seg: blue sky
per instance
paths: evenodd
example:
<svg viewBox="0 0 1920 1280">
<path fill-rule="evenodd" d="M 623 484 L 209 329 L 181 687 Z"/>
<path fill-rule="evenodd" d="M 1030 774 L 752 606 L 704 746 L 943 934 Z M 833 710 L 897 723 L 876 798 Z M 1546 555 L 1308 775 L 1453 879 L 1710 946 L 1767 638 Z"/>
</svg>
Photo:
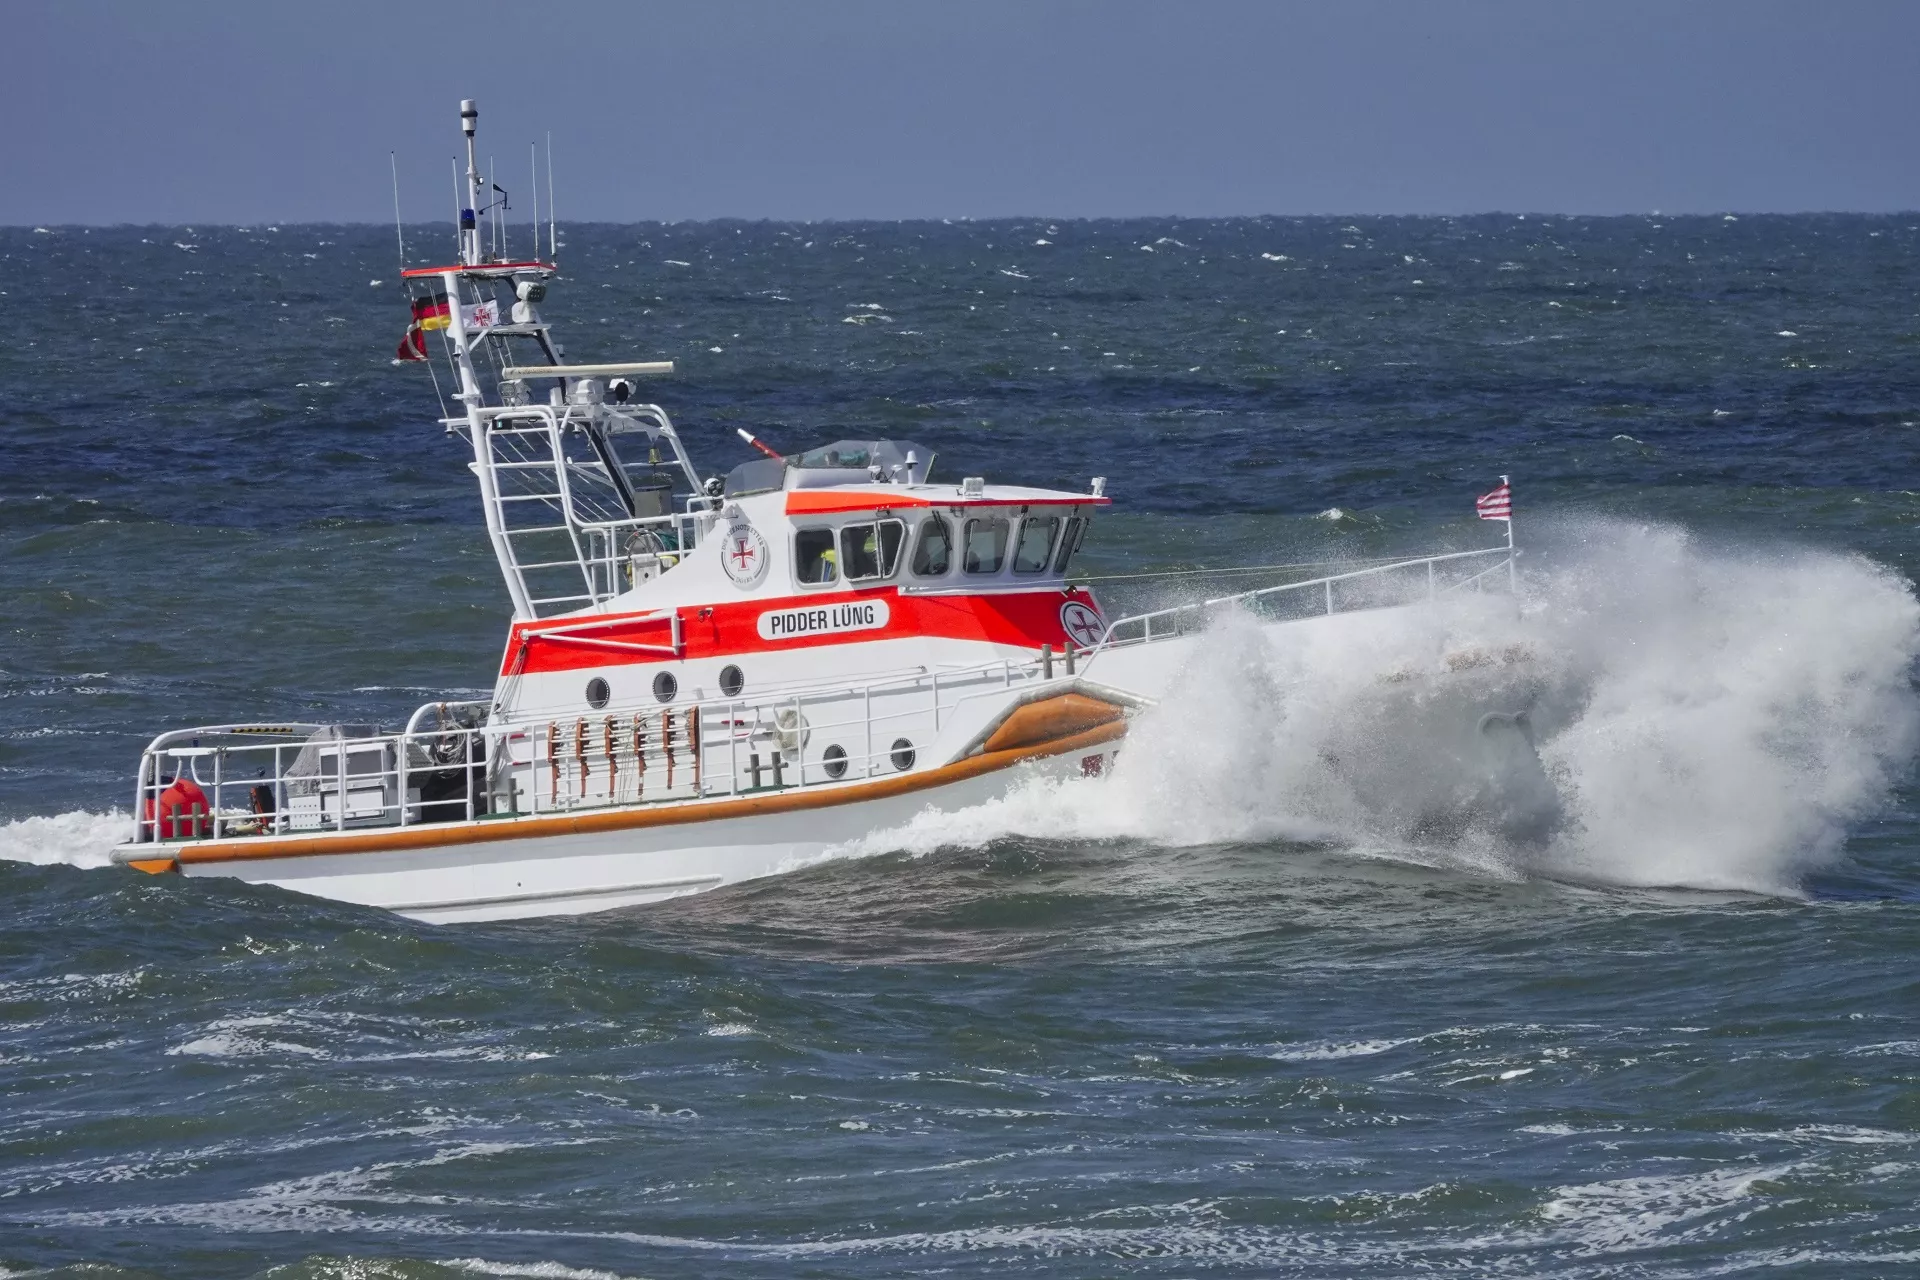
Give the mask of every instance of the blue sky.
<svg viewBox="0 0 1920 1280">
<path fill-rule="evenodd" d="M 0 224 L 390 220 L 389 151 L 397 152 L 408 221 L 449 217 L 459 97 L 479 99 L 483 145 L 524 207 L 528 142 L 553 133 L 560 217 L 596 220 L 1526 212 L 1888 211 L 1920 209 L 1920 3 L 1612 0 L 1606 3 L 1350 0 L 1322 3 L 845 0 L 839 3 L 472 2 L 272 4 L 10 0 L 7 74 L 0 78 Z"/>
</svg>

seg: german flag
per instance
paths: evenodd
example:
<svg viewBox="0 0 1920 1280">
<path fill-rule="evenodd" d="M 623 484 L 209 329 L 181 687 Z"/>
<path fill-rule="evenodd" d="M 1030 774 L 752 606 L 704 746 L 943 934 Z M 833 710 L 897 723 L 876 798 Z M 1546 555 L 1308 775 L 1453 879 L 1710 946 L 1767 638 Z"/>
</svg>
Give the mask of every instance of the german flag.
<svg viewBox="0 0 1920 1280">
<path fill-rule="evenodd" d="M 433 331 L 446 328 L 450 325 L 450 300 L 445 292 L 422 298 L 415 298 L 412 303 L 413 324 L 423 331 Z"/>
</svg>

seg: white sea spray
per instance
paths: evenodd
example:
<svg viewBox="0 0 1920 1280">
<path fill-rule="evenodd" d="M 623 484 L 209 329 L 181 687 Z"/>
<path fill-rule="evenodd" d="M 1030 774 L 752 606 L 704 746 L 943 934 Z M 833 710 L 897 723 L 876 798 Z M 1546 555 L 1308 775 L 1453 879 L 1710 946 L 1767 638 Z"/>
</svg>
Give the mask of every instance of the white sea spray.
<svg viewBox="0 0 1920 1280">
<path fill-rule="evenodd" d="M 81 867 L 109 866 L 111 850 L 127 838 L 131 826 L 125 812 L 92 813 L 84 810 L 49 816 L 30 816 L 0 823 L 0 860 L 47 865 L 63 864 Z"/>
<path fill-rule="evenodd" d="M 930 813 L 862 842 L 857 852 L 975 845 L 1012 833 L 1050 839 L 1135 839 L 1168 846 L 1306 839 L 1505 876 L 1542 875 L 1600 883 L 1794 893 L 1806 874 L 1837 862 L 1851 827 L 1877 813 L 1913 762 L 1920 726 L 1912 673 L 1920 651 L 1920 607 L 1908 582 L 1862 557 L 1795 548 L 1716 549 L 1671 526 L 1596 522 L 1577 528 L 1552 569 L 1529 576 L 1521 608 L 1499 594 L 1278 627 L 1229 614 L 1213 626 L 1154 707 L 1135 719 L 1116 768 L 1100 782 L 1030 783 L 1003 799 L 953 814 Z M 1538 759 L 1513 731 L 1489 733 L 1485 713 L 1522 713 Z"/>
</svg>

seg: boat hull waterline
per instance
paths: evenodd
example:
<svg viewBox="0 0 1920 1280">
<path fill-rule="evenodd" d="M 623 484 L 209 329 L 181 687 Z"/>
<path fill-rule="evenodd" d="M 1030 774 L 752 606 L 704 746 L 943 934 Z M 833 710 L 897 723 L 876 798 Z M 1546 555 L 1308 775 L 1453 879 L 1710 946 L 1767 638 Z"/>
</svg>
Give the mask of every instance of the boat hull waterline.
<svg viewBox="0 0 1920 1280">
<path fill-rule="evenodd" d="M 378 831 L 181 843 L 158 851 L 151 845 L 122 845 L 115 858 L 144 870 L 230 878 L 381 909 L 429 922 L 460 923 L 600 911 L 655 902 L 795 869 L 929 811 L 955 812 L 1002 796 L 1031 779 L 1103 775 L 1111 766 L 1127 724 L 1117 721 L 1034 746 L 986 753 L 934 770 L 831 787 L 653 806 L 489 819 Z"/>
</svg>

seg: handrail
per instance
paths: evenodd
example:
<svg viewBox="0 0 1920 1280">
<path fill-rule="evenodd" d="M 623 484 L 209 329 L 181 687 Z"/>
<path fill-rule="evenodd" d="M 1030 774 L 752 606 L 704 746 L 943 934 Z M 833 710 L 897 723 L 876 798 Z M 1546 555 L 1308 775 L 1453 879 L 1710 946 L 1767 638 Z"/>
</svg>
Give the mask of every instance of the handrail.
<svg viewBox="0 0 1920 1280">
<path fill-rule="evenodd" d="M 522 637 L 527 641 L 538 639 L 553 643 L 566 644 L 644 654 L 659 654 L 674 657 L 680 657 L 683 651 L 678 645 L 655 645 L 636 642 L 618 641 L 597 637 L 539 632 L 525 632 Z"/>
<path fill-rule="evenodd" d="M 206 726 L 199 726 L 165 731 L 153 738 L 144 751 L 150 754 L 183 739 L 228 735 L 282 735 L 291 737 L 308 735 L 335 726 L 328 724 L 282 721 L 243 722 Z"/>
<path fill-rule="evenodd" d="M 1476 582 L 1513 559 L 1518 553 L 1514 548 L 1500 547 L 1403 559 L 1337 574 L 1247 591 L 1123 617 L 1109 623 L 1099 641 L 1087 651 L 1089 658 L 1112 647 L 1152 639 L 1152 621 L 1184 613 L 1206 610 L 1288 592 L 1299 592 L 1317 588 L 1327 592 L 1326 615 L 1334 615 L 1332 588 L 1335 584 L 1421 566 L 1428 568 L 1428 597 L 1433 598 L 1442 590 L 1451 591 L 1470 582 Z M 1437 564 L 1488 556 L 1502 557 L 1499 562 L 1461 582 L 1436 589 L 1431 568 Z M 1142 626 L 1142 636 L 1129 640 L 1116 640 L 1116 633 L 1121 627 Z"/>
<path fill-rule="evenodd" d="M 373 827 L 401 827 L 448 818 L 450 805 L 470 819 L 488 814 L 548 812 L 742 793 L 765 785 L 745 744 L 774 739 L 764 765 L 776 786 L 813 786 L 885 773 L 897 723 L 922 751 L 944 750 L 940 734 L 957 709 L 984 696 L 1036 690 L 1056 684 L 1042 659 L 1001 658 L 957 670 L 924 668 L 897 672 L 857 685 L 773 687 L 750 697 L 703 703 L 608 706 L 583 716 L 510 720 L 494 714 L 485 724 L 463 726 L 454 714 L 490 706 L 481 700 L 424 703 L 411 714 L 404 730 L 347 738 L 339 725 L 235 724 L 178 729 L 161 734 L 143 756 L 135 787 L 132 844 L 144 847 L 182 838 L 218 840 Z M 161 767 L 170 746 L 195 762 L 210 756 L 212 777 L 196 777 L 208 790 L 208 813 L 193 819 L 163 813 L 158 803 L 171 771 Z M 795 731 L 845 743 L 849 768 L 835 774 L 779 745 L 781 734 Z M 423 794 L 416 779 L 465 775 L 462 796 Z M 301 756 L 317 744 L 318 754 L 296 775 Z M 192 834 L 175 831 L 175 824 L 190 822 Z"/>
<path fill-rule="evenodd" d="M 665 620 L 671 616 L 677 616 L 677 610 L 656 608 L 642 612 L 609 616 L 587 621 L 556 626 L 546 626 L 539 623 L 530 624 L 522 628 L 522 635 L 538 635 L 548 637 L 646 622 Z"/>
<path fill-rule="evenodd" d="M 604 377 L 634 375 L 666 375 L 675 372 L 674 361 L 654 361 L 561 366 L 504 366 L 499 375 L 506 380 L 552 377 Z"/>
<path fill-rule="evenodd" d="M 424 703 L 412 713 L 401 736 L 409 737 L 424 733 L 444 732 L 449 730 L 423 730 L 420 723 L 423 717 L 430 712 L 436 712 L 443 717 L 455 709 L 475 709 L 489 707 L 490 699 L 450 700 Z"/>
</svg>

